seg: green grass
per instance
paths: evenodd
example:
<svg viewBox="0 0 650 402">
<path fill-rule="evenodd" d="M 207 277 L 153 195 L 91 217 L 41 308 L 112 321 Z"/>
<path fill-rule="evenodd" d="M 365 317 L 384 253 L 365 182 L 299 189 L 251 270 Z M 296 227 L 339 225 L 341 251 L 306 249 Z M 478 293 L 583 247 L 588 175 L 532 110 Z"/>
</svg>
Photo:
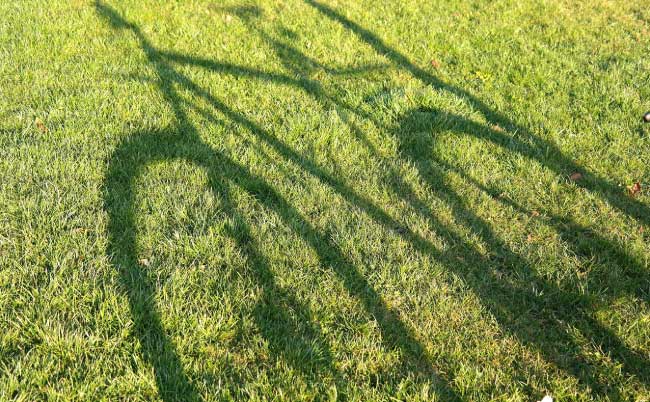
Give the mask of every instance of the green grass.
<svg viewBox="0 0 650 402">
<path fill-rule="evenodd" d="M 561 401 L 650 401 L 650 168 L 650 128 L 642 125 L 641 116 L 650 106 L 650 10 L 641 2 L 614 0 L 381 1 L 269 0 L 250 2 L 193 0 L 117 2 L 12 0 L 0 2 L 0 400 L 159 400 L 536 401 L 548 392 Z M 626 188 L 639 180 L 644 190 L 633 198 Z"/>
</svg>

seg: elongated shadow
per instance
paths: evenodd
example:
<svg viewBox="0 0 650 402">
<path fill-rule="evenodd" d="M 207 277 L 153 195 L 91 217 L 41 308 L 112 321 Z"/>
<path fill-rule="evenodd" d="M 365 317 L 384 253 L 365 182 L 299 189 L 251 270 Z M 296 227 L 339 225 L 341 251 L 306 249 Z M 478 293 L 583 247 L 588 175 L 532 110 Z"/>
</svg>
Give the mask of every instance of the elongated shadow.
<svg viewBox="0 0 650 402">
<path fill-rule="evenodd" d="M 591 339 L 601 344 L 622 362 L 627 373 L 647 379 L 647 362 L 594 319 L 589 301 L 569 290 L 562 289 L 538 276 L 525 258 L 511 251 L 498 237 L 489 224 L 475 215 L 454 190 L 433 176 L 443 173 L 433 165 L 420 170 L 423 180 L 443 194 L 454 209 L 457 220 L 478 235 L 498 257 L 483 263 L 485 282 L 474 279 L 481 276 L 476 267 L 458 263 L 458 255 L 442 252 L 316 163 L 300 154 L 176 70 L 174 64 L 197 66 L 214 72 L 279 83 L 301 89 L 325 106 L 334 104 L 365 118 L 373 118 L 324 90 L 318 82 L 305 77 L 313 66 L 335 74 L 346 69 L 329 69 L 262 31 L 256 31 L 276 52 L 292 76 L 155 49 L 135 25 L 125 21 L 110 8 L 98 3 L 98 10 L 115 28 L 131 30 L 158 74 L 160 89 L 176 115 L 178 127 L 153 133 L 135 133 L 115 153 L 110 166 L 119 166 L 126 161 L 136 169 L 130 170 L 117 167 L 107 180 L 107 207 L 111 221 L 111 254 L 129 270 L 121 271 L 126 289 L 145 289 L 143 298 L 137 291 L 130 299 L 145 357 L 155 367 L 160 394 L 171 395 L 183 390 L 189 394 L 192 386 L 185 376 L 177 354 L 165 335 L 153 300 L 155 290 L 144 268 L 137 265 L 132 211 L 133 196 L 115 198 L 114 194 L 129 194 L 132 177 L 151 160 L 182 158 L 201 166 L 209 172 L 211 187 L 235 213 L 236 206 L 231 204 L 223 183 L 230 183 L 254 195 L 317 252 L 322 264 L 334 270 L 342 279 L 347 289 L 378 322 L 384 341 L 403 352 L 405 372 L 414 372 L 432 379 L 448 398 L 460 399 L 447 383 L 453 381 L 453 374 L 443 378 L 436 374 L 427 352 L 395 312 L 386 306 L 381 297 L 328 237 L 321 234 L 271 187 L 244 167 L 223 155 L 214 152 L 202 142 L 186 115 L 186 109 L 193 109 L 212 121 L 218 120 L 212 111 L 182 100 L 174 90 L 174 84 L 190 91 L 227 119 L 239 124 L 284 158 L 318 179 L 390 231 L 398 229 L 401 236 L 421 252 L 432 256 L 465 278 L 494 314 L 501 325 L 531 347 L 541 350 L 548 359 L 599 391 L 615 397 L 616 390 L 606 390 L 607 385 L 595 380 L 599 370 L 592 365 L 556 358 L 558 349 L 579 357 L 578 345 L 557 326 L 550 327 L 553 342 L 543 343 L 531 329 L 543 322 L 570 322 Z M 405 56 L 387 46 L 373 34 L 341 16 L 329 7 L 310 1 L 321 12 L 344 25 L 399 67 L 405 69 L 424 82 L 465 98 L 489 120 L 522 134 L 525 141 L 436 110 L 425 110 L 426 114 L 448 121 L 462 122 L 463 135 L 472 135 L 534 160 L 557 173 L 580 168 L 555 148 L 496 113 L 467 92 L 446 84 L 409 62 Z M 261 329 L 271 319 L 286 323 L 287 339 L 298 345 L 318 342 L 327 350 L 316 325 L 291 322 L 266 295 L 279 295 L 289 308 L 305 309 L 290 296 L 276 286 L 267 262 L 254 245 L 249 230 L 245 227 L 233 229 L 230 234 L 245 251 L 248 259 L 256 268 L 265 295 L 256 313 Z M 479 253 L 433 217 L 434 213 L 396 176 L 394 191 L 423 213 L 437 233 L 462 246 L 467 256 L 480 258 Z M 589 174 L 585 187 L 599 194 L 630 216 L 641 218 L 646 207 L 634 200 L 622 199 L 613 192 L 613 185 Z M 600 237 L 596 243 L 604 247 L 590 250 L 596 255 L 609 252 L 623 263 L 631 277 L 647 281 L 640 266 L 616 245 Z M 413 113 L 405 116 L 392 133 L 397 137 L 406 160 L 414 161 L 416 156 L 405 135 L 418 117 Z M 556 227 L 574 244 L 574 234 L 586 230 L 569 221 L 556 219 Z M 527 285 L 503 281 L 496 267 L 510 269 L 528 280 Z M 539 298 L 531 289 L 530 284 L 554 297 Z M 330 357 L 324 357 L 321 370 L 333 371 Z M 278 353 L 286 353 L 286 344 L 270 345 Z M 363 133 L 348 121 L 353 133 L 363 140 Z M 167 351 L 155 357 L 146 349 Z M 260 14 L 247 12 L 242 18 L 256 18 Z M 266 333 L 272 342 L 278 334 Z M 465 178 L 464 172 L 446 165 Z M 432 164 L 444 166 L 444 162 L 432 160 Z M 511 206 L 526 210 L 510 201 Z M 550 148 L 551 158 L 544 158 Z M 425 126 L 433 124 L 425 119 Z"/>
<path fill-rule="evenodd" d="M 132 134 L 120 144 L 111 157 L 105 185 L 105 207 L 109 216 L 109 254 L 120 275 L 122 284 L 127 292 L 136 332 L 146 361 L 153 366 L 159 391 L 164 400 L 197 400 L 199 395 L 184 371 L 182 363 L 174 346 L 165 332 L 155 303 L 156 287 L 147 268 L 138 263 L 136 242 L 137 230 L 133 216 L 135 197 L 134 179 L 145 166 L 155 161 L 182 159 L 204 168 L 210 178 L 210 187 L 236 215 L 236 206 L 231 203 L 225 183 L 236 186 L 252 195 L 261 203 L 280 217 L 284 223 L 316 251 L 322 265 L 331 269 L 338 274 L 349 293 L 359 301 L 369 315 L 378 321 L 382 337 L 388 346 L 398 348 L 403 356 L 404 372 L 422 375 L 429 381 L 448 399 L 456 400 L 460 399 L 446 381 L 432 367 L 428 353 L 394 311 L 390 309 L 369 283 L 328 237 L 318 232 L 304 217 L 267 183 L 227 156 L 215 152 L 203 142 L 187 116 L 187 109 L 193 109 L 212 119 L 218 119 L 208 111 L 181 98 L 174 87 L 179 86 L 205 100 L 222 115 L 263 139 L 289 160 L 301 164 L 305 169 L 336 186 L 340 191 L 356 199 L 360 197 L 329 176 L 312 162 L 303 162 L 303 158 L 276 138 L 196 84 L 166 61 L 167 54 L 155 48 L 136 25 L 125 20 L 107 5 L 97 1 L 96 9 L 114 28 L 127 30 L 134 36 L 156 72 L 158 87 L 170 106 L 176 118 L 175 126 L 157 131 Z M 247 225 L 229 229 L 230 234 L 244 251 L 250 264 L 254 267 L 265 294 L 256 312 L 262 332 L 267 332 L 272 350 L 286 351 L 286 345 L 297 346 L 318 343 L 325 357 L 315 362 L 319 370 L 334 372 L 333 377 L 339 378 L 332 365 L 328 346 L 321 338 L 317 325 L 310 323 L 295 323 L 282 312 L 284 308 L 305 309 L 291 296 L 276 286 L 269 265 L 257 250 Z M 282 324 L 283 332 L 270 334 L 263 326 L 270 318 Z M 278 305 L 277 296 L 281 296 L 282 308 L 274 308 L 271 304 Z M 309 313 L 294 314 L 299 317 L 309 317 Z M 280 344 L 273 345 L 276 339 L 284 339 Z M 382 213 L 375 207 L 371 207 L 375 213 Z M 179 55 L 175 61 L 183 60 Z"/>
</svg>

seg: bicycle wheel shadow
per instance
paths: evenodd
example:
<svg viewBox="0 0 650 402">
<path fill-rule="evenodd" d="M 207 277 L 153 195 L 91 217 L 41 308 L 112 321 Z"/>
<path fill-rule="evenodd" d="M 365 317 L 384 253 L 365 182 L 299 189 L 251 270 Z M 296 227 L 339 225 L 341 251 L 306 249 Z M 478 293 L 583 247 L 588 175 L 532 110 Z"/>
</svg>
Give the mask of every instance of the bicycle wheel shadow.
<svg viewBox="0 0 650 402">
<path fill-rule="evenodd" d="M 160 395 L 165 400 L 200 400 L 199 395 L 185 373 L 178 353 L 166 333 L 155 301 L 157 292 L 157 281 L 153 267 L 145 266 L 138 260 L 137 243 L 137 230 L 134 213 L 136 198 L 135 180 L 149 164 L 162 161 L 184 160 L 203 169 L 208 173 L 210 189 L 217 195 L 224 207 L 238 224 L 227 229 L 228 235 L 236 241 L 251 267 L 262 290 L 262 295 L 253 314 L 272 352 L 282 356 L 307 375 L 319 370 L 335 376 L 328 345 L 324 342 L 317 326 L 307 322 L 297 322 L 294 317 L 310 317 L 309 310 L 291 295 L 277 285 L 267 260 L 260 253 L 248 227 L 243 219 L 237 215 L 226 185 L 228 174 L 245 174 L 241 170 L 222 158 L 206 145 L 188 138 L 174 131 L 156 131 L 131 135 L 113 154 L 105 183 L 106 207 L 109 217 L 109 243 L 108 252 L 120 275 L 121 283 L 127 294 L 134 325 L 134 331 L 139 341 L 144 359 L 153 367 Z M 315 350 L 319 351 L 317 358 L 305 359 L 305 354 Z"/>
<path fill-rule="evenodd" d="M 588 277 L 587 281 L 591 296 L 580 293 L 572 284 L 557 284 L 535 271 L 533 262 L 516 252 L 503 241 L 489 222 L 477 215 L 459 193 L 446 179 L 450 172 L 481 192 L 492 197 L 502 207 L 509 207 L 525 216 L 531 216 L 531 210 L 508 198 L 494 196 L 500 193 L 499 189 L 483 185 L 461 169 L 435 156 L 436 133 L 446 131 L 458 136 L 467 136 L 516 148 L 523 154 L 532 153 L 526 145 L 505 136 L 503 132 L 435 108 L 418 108 L 402 114 L 392 133 L 398 144 L 401 158 L 417 169 L 420 178 L 433 193 L 451 207 L 453 216 L 457 223 L 467 228 L 488 247 L 491 256 L 487 258 L 435 218 L 436 213 L 409 191 L 409 186 L 394 172 L 390 172 L 394 193 L 399 194 L 427 221 L 432 229 L 453 244 L 463 244 L 456 252 L 435 255 L 438 260 L 464 280 L 496 319 L 502 329 L 512 334 L 527 347 L 540 351 L 546 360 L 572 375 L 599 397 L 606 396 L 621 399 L 619 391 L 608 382 L 607 368 L 585 356 L 574 334 L 567 330 L 572 327 L 621 365 L 623 372 L 647 384 L 650 379 L 650 363 L 642 351 L 632 349 L 621 340 L 615 331 L 601 324 L 596 316 L 596 310 L 619 297 L 628 296 L 648 302 L 650 278 L 643 262 L 627 253 L 624 245 L 615 243 L 568 218 L 557 216 L 551 211 L 541 209 L 564 243 L 578 255 L 593 261 L 606 261 L 617 266 L 614 283 L 606 277 Z"/>
<path fill-rule="evenodd" d="M 527 346 L 541 351 L 545 358 L 593 388 L 597 394 L 618 395 L 598 378 L 603 370 L 596 364 L 584 363 L 574 339 L 568 336 L 559 323 L 570 322 L 589 338 L 600 344 L 622 362 L 625 372 L 647 382 L 647 360 L 636 351 L 629 349 L 614 333 L 595 320 L 591 301 L 538 275 L 525 257 L 512 251 L 489 224 L 474 213 L 456 191 L 439 180 L 445 171 L 453 171 L 482 191 L 492 194 L 499 190 L 483 186 L 460 169 L 432 157 L 422 165 L 420 151 L 432 145 L 433 136 L 422 144 L 413 144 L 409 135 L 415 130 L 449 129 L 499 145 L 513 153 L 519 154 L 557 173 L 581 169 L 555 147 L 490 109 L 479 100 L 461 89 L 446 84 L 410 63 L 406 57 L 386 45 L 374 34 L 320 3 L 307 1 L 328 17 L 342 24 L 395 64 L 429 85 L 446 90 L 463 98 L 485 115 L 486 119 L 519 134 L 522 139 L 514 139 L 499 131 L 435 109 L 417 109 L 404 114 L 394 128 L 385 128 L 387 134 L 396 137 L 403 159 L 418 166 L 422 180 L 437 191 L 453 208 L 456 219 L 479 237 L 496 257 L 477 266 L 458 263 L 458 254 L 442 252 L 310 159 L 304 157 L 242 114 L 234 110 L 178 71 L 173 64 L 190 65 L 221 73 L 289 85 L 300 89 L 325 105 L 339 106 L 366 119 L 370 117 L 334 96 L 327 94 L 317 82 L 292 75 L 307 75 L 311 68 L 325 68 L 293 47 L 259 31 L 264 40 L 274 49 L 292 76 L 269 72 L 156 49 L 135 24 L 126 21 L 108 6 L 97 2 L 97 11 L 116 29 L 130 30 L 158 74 L 160 90 L 173 110 L 178 124 L 170 129 L 145 133 L 134 133 L 118 147 L 111 159 L 106 182 L 106 209 L 109 214 L 109 249 L 129 297 L 137 334 L 146 360 L 153 365 L 160 393 L 169 401 L 183 394 L 198 396 L 186 375 L 177 352 L 165 333 L 154 299 L 157 289 L 146 268 L 138 265 L 133 207 L 134 197 L 133 178 L 151 161 L 182 159 L 205 169 L 210 179 L 210 187 L 241 225 L 228 231 L 242 249 L 264 291 L 260 303 L 253 313 L 274 354 L 285 357 L 309 376 L 319 371 L 346 383 L 336 371 L 332 355 L 317 325 L 294 317 L 309 317 L 308 309 L 275 284 L 268 262 L 260 252 L 244 219 L 237 214 L 227 187 L 235 186 L 252 195 L 268 210 L 278 215 L 285 224 L 316 252 L 323 266 L 337 273 L 348 291 L 378 323 L 384 344 L 400 351 L 405 373 L 412 373 L 432 380 L 436 388 L 448 399 L 462 399 L 452 387 L 453 374 L 438 375 L 426 350 L 396 312 L 389 308 L 355 266 L 325 234 L 319 232 L 270 185 L 227 156 L 214 151 L 201 140 L 197 130 L 189 121 L 185 110 L 193 109 L 212 121 L 218 120 L 214 111 L 242 127 L 278 153 L 282 159 L 299 167 L 390 231 L 401 227 L 401 236 L 421 253 L 430 255 L 466 280 L 504 329 L 513 334 Z M 589 230 L 565 218 L 553 216 L 553 226 L 569 245 L 598 258 L 608 254 L 620 262 L 627 280 L 611 297 L 628 291 L 647 301 L 647 292 L 634 284 L 648 282 L 643 266 L 627 254 L 622 246 L 592 234 L 586 250 L 576 238 Z M 438 234 L 462 246 L 463 252 L 478 259 L 478 251 L 434 218 L 436 214 L 395 175 L 393 191 L 422 213 Z M 616 197 L 613 185 L 593 175 L 588 175 L 582 187 L 599 195 L 627 215 L 642 222 L 647 222 L 646 207 L 637 201 Z M 174 86 L 189 91 L 213 107 L 214 113 L 181 99 Z M 516 281 L 503 281 L 494 268 L 507 268 L 520 277 Z M 548 321 L 551 341 L 543 341 L 534 330 Z M 243 19 L 259 18 L 260 12 L 245 7 L 239 16 Z M 513 200 L 501 199 L 502 203 L 523 213 L 531 212 Z M 372 148 L 352 122 L 346 121 L 354 134 Z M 595 278 L 590 283 L 603 292 L 609 292 Z M 304 368 L 305 355 L 315 363 Z M 344 73 L 348 70 L 328 69 L 332 73 Z M 542 299 L 533 289 L 544 289 Z M 570 355 L 571 359 L 557 358 L 560 354 Z M 320 351 L 317 357 L 310 353 L 313 349 Z"/>
</svg>

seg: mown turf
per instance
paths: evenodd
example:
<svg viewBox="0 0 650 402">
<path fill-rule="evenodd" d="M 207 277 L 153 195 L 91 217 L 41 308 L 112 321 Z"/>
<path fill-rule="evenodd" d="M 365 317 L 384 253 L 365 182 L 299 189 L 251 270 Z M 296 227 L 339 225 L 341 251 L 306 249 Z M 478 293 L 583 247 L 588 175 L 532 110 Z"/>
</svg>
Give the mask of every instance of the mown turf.
<svg viewBox="0 0 650 402">
<path fill-rule="evenodd" d="M 119 2 L 8 0 L 0 5 L 0 400 L 374 400 L 537 400 L 549 392 L 559 400 L 650 400 L 650 133 L 640 121 L 650 107 L 650 10 L 641 2 L 614 0 L 381 1 L 271 0 L 252 2 L 192 0 Z M 631 196 L 627 188 L 640 181 L 642 192 Z"/>
</svg>

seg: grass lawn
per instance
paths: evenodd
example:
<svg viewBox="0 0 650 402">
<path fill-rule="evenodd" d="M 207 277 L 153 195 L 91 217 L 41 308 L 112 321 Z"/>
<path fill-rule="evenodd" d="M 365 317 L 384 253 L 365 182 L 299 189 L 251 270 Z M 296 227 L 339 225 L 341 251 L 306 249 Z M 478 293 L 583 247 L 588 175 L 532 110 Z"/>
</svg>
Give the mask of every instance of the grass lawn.
<svg viewBox="0 0 650 402">
<path fill-rule="evenodd" d="M 387 0 L 131 1 L 50 0 L 6 0 L 0 2 L 0 400 L 156 400 L 535 401 L 550 393 L 559 401 L 650 401 L 650 125 L 644 126 L 640 118 L 650 107 L 650 9 L 641 1 L 613 0 Z"/>
</svg>

